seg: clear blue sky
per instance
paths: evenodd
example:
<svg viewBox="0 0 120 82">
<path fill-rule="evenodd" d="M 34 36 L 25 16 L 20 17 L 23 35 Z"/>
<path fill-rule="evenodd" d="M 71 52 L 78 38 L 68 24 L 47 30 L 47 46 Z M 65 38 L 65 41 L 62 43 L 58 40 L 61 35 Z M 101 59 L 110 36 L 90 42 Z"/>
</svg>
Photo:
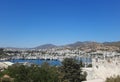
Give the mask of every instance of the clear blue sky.
<svg viewBox="0 0 120 82">
<path fill-rule="evenodd" d="M 100 42 L 109 41 L 116 41 L 120 40 L 120 0 L 0 0 L 0 47 L 28 47 L 34 47 L 42 44 L 51 43 L 55 44 L 60 45 L 71 43 L 78 41 L 96 41 Z"/>
</svg>

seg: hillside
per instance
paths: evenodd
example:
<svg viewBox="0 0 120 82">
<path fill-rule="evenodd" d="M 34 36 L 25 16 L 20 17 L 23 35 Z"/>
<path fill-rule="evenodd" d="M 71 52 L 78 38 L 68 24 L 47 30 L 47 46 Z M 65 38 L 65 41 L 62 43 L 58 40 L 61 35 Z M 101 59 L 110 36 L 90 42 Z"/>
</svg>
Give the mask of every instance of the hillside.
<svg viewBox="0 0 120 82">
<path fill-rule="evenodd" d="M 120 48 L 120 41 L 116 41 L 118 42 L 104 42 L 103 44 L 106 46 L 115 46 Z"/>
<path fill-rule="evenodd" d="M 56 48 L 58 46 L 51 44 L 46 44 L 42 45 L 35 47 L 35 49 L 45 49 Z"/>
</svg>

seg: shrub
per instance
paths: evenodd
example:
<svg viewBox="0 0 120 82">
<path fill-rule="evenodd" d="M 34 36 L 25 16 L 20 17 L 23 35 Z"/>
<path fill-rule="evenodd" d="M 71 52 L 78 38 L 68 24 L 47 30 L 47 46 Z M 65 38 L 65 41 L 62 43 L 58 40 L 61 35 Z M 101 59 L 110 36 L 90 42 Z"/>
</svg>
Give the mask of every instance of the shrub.
<svg viewBox="0 0 120 82">
<path fill-rule="evenodd" d="M 105 82 L 120 82 L 120 76 L 116 76 L 118 77 L 113 77 L 107 78 Z"/>
</svg>

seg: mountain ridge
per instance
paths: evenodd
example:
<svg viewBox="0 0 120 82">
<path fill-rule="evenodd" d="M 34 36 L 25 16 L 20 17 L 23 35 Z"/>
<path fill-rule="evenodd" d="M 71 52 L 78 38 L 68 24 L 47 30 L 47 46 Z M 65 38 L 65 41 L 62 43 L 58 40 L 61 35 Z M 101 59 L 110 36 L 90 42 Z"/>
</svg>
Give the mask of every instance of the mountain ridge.
<svg viewBox="0 0 120 82">
<path fill-rule="evenodd" d="M 78 41 L 73 43 L 72 43 L 60 46 L 52 44 L 44 44 L 36 47 L 30 48 L 25 48 L 28 49 L 44 49 L 57 48 L 63 47 L 64 49 L 64 47 L 75 48 L 85 48 L 83 47 L 90 48 L 103 47 L 107 46 L 108 47 L 114 47 L 112 46 L 120 48 L 120 41 L 112 42 L 104 42 L 100 43 L 102 42 L 88 41 Z M 9 48 L 13 49 L 11 48 L 16 49 L 26 49 L 24 48 L 19 48 L 11 47 L 7 47 L 5 48 Z"/>
<path fill-rule="evenodd" d="M 56 48 L 57 46 L 53 44 L 45 44 L 35 47 L 35 49 L 45 49 Z"/>
<path fill-rule="evenodd" d="M 92 48 L 105 47 L 114 47 L 112 46 L 120 48 L 120 41 L 112 42 L 104 42 L 100 43 L 102 42 L 88 41 L 82 41 L 84 42 L 80 41 L 78 41 L 70 44 L 67 44 L 62 46 L 58 46 L 53 44 L 45 44 L 38 47 L 36 48 L 38 49 L 42 49 L 47 48 L 45 49 L 56 48 L 62 47 L 65 48 L 67 47 L 72 48 L 85 48 L 83 47 L 88 48 Z"/>
</svg>

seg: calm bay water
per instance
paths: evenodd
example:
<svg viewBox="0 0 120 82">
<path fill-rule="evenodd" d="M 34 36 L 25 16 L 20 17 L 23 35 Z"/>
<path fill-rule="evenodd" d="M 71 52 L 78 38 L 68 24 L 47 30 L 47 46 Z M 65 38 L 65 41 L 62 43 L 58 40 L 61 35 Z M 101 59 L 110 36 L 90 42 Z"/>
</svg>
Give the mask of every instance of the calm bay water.
<svg viewBox="0 0 120 82">
<path fill-rule="evenodd" d="M 57 60 L 47 60 L 35 59 L 36 60 L 30 59 L 16 59 L 12 60 L 8 60 L 11 62 L 16 63 L 22 63 L 26 62 L 39 65 L 44 64 L 42 63 L 46 62 L 51 65 L 54 66 L 58 66 L 62 65 L 61 61 Z M 78 60 L 84 62 L 91 63 L 92 62 L 91 58 L 75 58 Z"/>
<path fill-rule="evenodd" d="M 62 63 L 58 60 L 46 60 L 34 59 L 35 60 L 31 59 L 26 59 L 28 60 L 24 59 L 13 59 L 15 60 L 10 60 L 10 62 L 17 63 L 21 63 L 28 62 L 34 64 L 40 65 L 44 63 L 45 62 L 46 62 L 51 65 L 54 66 L 60 66 L 61 64 Z"/>
</svg>

